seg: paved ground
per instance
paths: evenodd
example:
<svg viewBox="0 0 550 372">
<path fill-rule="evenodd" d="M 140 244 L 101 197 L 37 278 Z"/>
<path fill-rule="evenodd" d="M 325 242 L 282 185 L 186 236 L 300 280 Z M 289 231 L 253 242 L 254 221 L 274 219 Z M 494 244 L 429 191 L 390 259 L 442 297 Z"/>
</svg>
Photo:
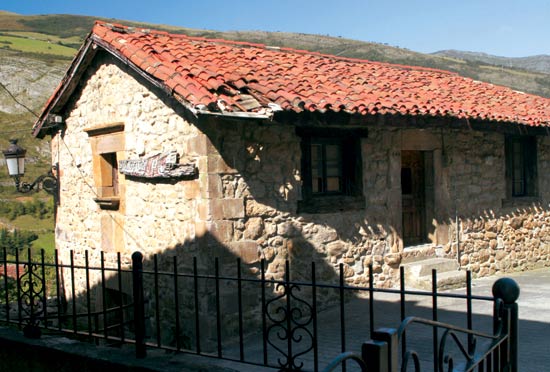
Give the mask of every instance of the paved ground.
<svg viewBox="0 0 550 372">
<path fill-rule="evenodd" d="M 515 280 L 520 285 L 519 310 L 519 372 L 539 372 L 550 371 L 550 268 L 537 270 L 508 276 Z M 492 284 L 496 278 L 483 278 L 475 281 L 475 292 L 483 294 L 490 293 Z"/>
<path fill-rule="evenodd" d="M 550 268 L 533 271 L 509 275 L 520 285 L 519 310 L 520 314 L 519 329 L 519 372 L 539 372 L 550 371 Z M 331 309 L 322 312 L 319 317 L 319 361 L 321 371 L 341 350 L 340 316 L 339 309 Z M 355 298 L 346 304 L 346 330 L 345 349 L 358 352 L 362 343 L 369 338 L 368 309 L 368 300 L 364 298 Z M 432 370 L 432 361 L 428 359 L 432 354 L 432 329 L 421 326 L 415 326 L 408 331 L 408 349 L 417 351 L 422 361 L 422 370 Z M 399 323 L 399 303 L 393 295 L 376 294 L 375 327 L 397 327 Z M 466 324 L 465 310 L 466 306 L 464 300 L 438 298 L 438 316 L 440 321 L 462 326 Z M 473 306 L 474 318 L 474 328 L 488 333 L 492 332 L 492 304 L 482 301 L 476 301 Z M 413 315 L 431 318 L 431 298 L 408 296 L 406 308 L 407 316 Z M 245 346 L 245 358 L 261 361 L 262 355 L 262 342 L 260 337 L 250 337 Z M 498 277 L 473 280 L 473 295 L 490 296 L 493 283 Z M 260 371 L 264 368 L 212 360 L 214 371 L 216 365 L 230 368 L 240 371 Z M 304 363 L 305 370 L 313 370 L 312 352 L 300 357 L 299 361 Z M 270 348 L 269 360 L 275 361 L 282 356 Z M 352 365 L 348 365 L 347 371 L 357 370 Z M 228 352 L 238 356 L 236 348 Z M 450 293 L 464 293 L 464 290 L 455 290 Z M 177 356 L 176 359 L 184 359 L 190 356 Z M 482 350 L 481 339 L 477 350 Z M 302 351 L 296 346 L 294 353 Z M 299 344 L 308 345 L 305 341 Z"/>
</svg>

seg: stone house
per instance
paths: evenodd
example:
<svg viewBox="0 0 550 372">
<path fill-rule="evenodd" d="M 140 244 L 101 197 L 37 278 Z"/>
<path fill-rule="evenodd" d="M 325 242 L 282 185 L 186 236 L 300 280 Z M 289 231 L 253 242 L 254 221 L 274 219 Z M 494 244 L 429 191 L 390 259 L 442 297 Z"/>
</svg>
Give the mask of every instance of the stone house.
<svg viewBox="0 0 550 372">
<path fill-rule="evenodd" d="M 328 279 L 342 263 L 347 282 L 362 285 L 368 281 L 367 266 L 373 264 L 376 286 L 394 286 L 400 264 L 416 257 L 443 256 L 455 260 L 478 276 L 550 265 L 550 136 L 550 100 L 433 69 L 387 64 L 247 43 L 205 39 L 97 22 L 33 129 L 36 137 L 51 136 L 52 162 L 57 165 L 60 185 L 56 225 L 56 244 L 65 262 L 71 249 L 78 260 L 86 250 L 94 260 L 101 250 L 110 254 L 141 251 L 147 256 L 155 253 L 190 254 L 207 261 L 218 254 L 241 258 L 253 273 L 260 259 L 265 259 L 271 276 L 281 277 L 286 259 L 295 267 L 315 261 L 322 265 L 321 275 Z M 61 116 L 63 123 L 57 126 L 51 115 Z"/>
</svg>

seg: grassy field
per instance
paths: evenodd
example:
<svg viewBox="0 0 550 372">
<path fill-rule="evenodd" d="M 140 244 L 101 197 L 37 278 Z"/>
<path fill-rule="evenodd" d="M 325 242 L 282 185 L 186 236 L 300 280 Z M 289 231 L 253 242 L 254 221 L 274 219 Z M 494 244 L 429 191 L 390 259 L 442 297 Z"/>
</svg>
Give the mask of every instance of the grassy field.
<svg viewBox="0 0 550 372">
<path fill-rule="evenodd" d="M 24 215 L 18 217 L 14 220 L 9 222 L 12 226 L 18 229 L 31 231 L 38 232 L 45 230 L 49 230 L 53 231 L 54 226 L 53 225 L 53 219 L 38 219 L 30 215 Z"/>
<path fill-rule="evenodd" d="M 39 255 L 40 249 L 44 249 L 46 257 L 53 258 L 55 248 L 54 229 L 54 221 L 51 215 L 45 218 L 37 218 L 29 214 L 19 216 L 13 220 L 10 220 L 6 217 L 0 217 L 0 227 L 6 228 L 10 230 L 12 229 L 16 229 L 20 231 L 31 231 L 37 235 L 38 235 L 38 239 L 34 240 L 32 244 L 33 255 Z M 45 202 L 54 203 L 51 199 Z M 26 252 L 20 252 L 24 254 L 26 258 Z M 29 199 L 28 197 L 21 199 Z"/>
<path fill-rule="evenodd" d="M 13 32 L 8 32 L 2 33 L 8 36 L 12 36 L 45 41 L 52 43 L 65 44 L 77 44 L 78 47 L 82 43 L 82 39 L 78 36 L 74 36 L 67 38 L 63 38 L 53 35 L 35 32 L 20 32 L 17 31 Z"/>
<path fill-rule="evenodd" d="M 32 38 L 4 35 L 0 35 L 0 47 L 3 48 L 29 53 L 36 53 L 51 54 L 66 57 L 71 57 L 75 55 L 76 49 L 47 41 Z"/>
<path fill-rule="evenodd" d="M 46 257 L 53 257 L 55 248 L 55 236 L 53 231 L 45 233 L 39 234 L 39 238 L 32 243 L 32 248 L 35 252 L 39 252 L 40 249 L 44 249 Z"/>
</svg>

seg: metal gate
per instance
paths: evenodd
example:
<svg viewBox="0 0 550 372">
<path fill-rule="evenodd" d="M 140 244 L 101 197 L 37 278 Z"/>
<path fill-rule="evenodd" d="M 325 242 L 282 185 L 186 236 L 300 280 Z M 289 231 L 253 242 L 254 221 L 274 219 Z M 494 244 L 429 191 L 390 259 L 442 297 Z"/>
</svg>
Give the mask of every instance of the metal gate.
<svg viewBox="0 0 550 372">
<path fill-rule="evenodd" d="M 422 371 L 417 351 L 407 349 L 407 330 L 413 323 L 432 328 L 434 340 L 433 359 L 433 372 L 453 371 L 518 372 L 518 306 L 516 302 L 519 296 L 519 287 L 514 280 L 507 278 L 501 278 L 493 284 L 493 293 L 495 297 L 493 334 L 489 334 L 436 321 L 417 317 L 409 317 L 403 320 L 398 328 L 381 328 L 375 331 L 371 340 L 362 344 L 361 355 L 350 352 L 344 352 L 332 361 L 322 372 L 329 372 L 341 367 L 345 372 L 347 363 L 357 365 L 364 372 L 373 372 Z"/>
</svg>

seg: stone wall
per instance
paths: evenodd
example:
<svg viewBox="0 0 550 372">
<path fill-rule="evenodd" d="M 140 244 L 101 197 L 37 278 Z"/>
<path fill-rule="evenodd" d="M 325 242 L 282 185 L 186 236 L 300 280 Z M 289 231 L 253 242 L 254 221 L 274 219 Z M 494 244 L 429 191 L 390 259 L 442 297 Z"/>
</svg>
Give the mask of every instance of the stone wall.
<svg viewBox="0 0 550 372">
<path fill-rule="evenodd" d="M 279 124 L 267 125 L 253 122 L 227 123 L 212 120 L 203 124 L 202 130 L 209 136 L 211 144 L 209 157 L 218 157 L 218 161 L 208 169 L 208 176 L 216 196 L 212 201 L 210 219 L 216 228 L 213 232 L 219 242 L 226 244 L 229 249 L 249 264 L 257 264 L 263 257 L 267 262 L 267 274 L 278 279 L 283 277 L 285 260 L 289 259 L 294 273 L 309 278 L 311 262 L 316 262 L 320 281 L 334 282 L 339 275 L 338 268 L 342 262 L 345 277 L 353 284 L 366 284 L 366 265 L 374 264 L 376 272 L 375 278 L 378 285 L 387 285 L 399 263 L 391 254 L 399 251 L 399 243 L 395 229 L 391 227 L 389 192 L 384 190 L 395 190 L 397 178 L 388 176 L 392 165 L 388 156 L 389 149 L 382 131 L 362 140 L 362 152 L 365 159 L 363 177 L 366 206 L 360 210 L 340 211 L 338 207 L 331 213 L 313 214 L 297 213 L 298 202 L 301 198 L 301 159 L 300 138 L 296 135 L 294 126 Z"/>
<path fill-rule="evenodd" d="M 514 200 L 519 207 L 508 207 L 506 197 L 504 149 L 504 135 L 500 133 L 459 130 L 430 131 L 426 130 L 370 128 L 368 137 L 362 140 L 363 176 L 365 209 L 315 214 L 297 213 L 297 204 L 301 197 L 300 180 L 300 140 L 292 126 L 259 124 L 254 122 L 232 123 L 214 121 L 201 128 L 209 137 L 212 147 L 209 153 L 222 158 L 209 171 L 210 185 L 215 185 L 216 197 L 209 217 L 215 226 L 223 227 L 217 238 L 248 263 L 253 264 L 264 257 L 268 263 L 268 274 L 281 279 L 285 260 L 289 259 L 296 272 L 309 273 L 309 265 L 313 260 L 321 269 L 321 280 L 333 281 L 338 275 L 339 264 L 343 264 L 344 274 L 349 283 L 366 285 L 368 276 L 367 266 L 373 264 L 375 284 L 379 286 L 394 286 L 398 279 L 398 268 L 403 258 L 411 254 L 401 239 L 401 211 L 400 156 L 402 150 L 408 149 L 434 152 L 434 202 L 430 238 L 434 247 L 439 247 L 449 259 L 459 257 L 461 264 L 478 276 L 527 269 L 550 263 L 545 222 L 548 208 L 544 206 L 545 190 L 538 199 Z M 542 186 L 548 181 L 548 139 L 539 138 L 539 181 Z M 516 225 L 518 218 L 531 228 L 501 228 Z"/>
<path fill-rule="evenodd" d="M 458 237 L 460 262 L 464 267 L 473 271 L 474 275 L 484 276 L 514 271 L 521 271 L 550 265 L 550 228 L 548 224 L 550 217 L 548 206 L 549 178 L 550 142 L 547 137 L 539 137 L 537 143 L 538 178 L 540 194 L 540 198 L 506 199 L 505 186 L 501 180 L 504 176 L 504 159 L 502 139 L 498 138 L 493 141 L 499 146 L 491 151 L 487 149 L 487 143 L 480 143 L 477 151 L 481 153 L 478 161 L 461 162 L 463 173 L 471 179 L 481 179 L 477 184 L 466 186 L 472 195 L 463 211 L 458 210 L 461 216 L 460 233 Z M 464 152 L 466 140 L 462 139 L 458 152 Z M 468 199 L 468 194 L 461 193 L 462 200 Z M 480 167 L 484 173 L 476 172 Z M 484 193 L 483 190 L 492 190 Z"/>
<path fill-rule="evenodd" d="M 446 254 L 450 257 L 458 257 L 462 267 L 472 271 L 475 276 L 484 276 L 531 269 L 550 265 L 550 254 L 548 193 L 549 167 L 550 154 L 548 147 L 550 143 L 548 137 L 539 137 L 537 142 L 538 154 L 538 177 L 540 197 L 507 199 L 505 180 L 504 135 L 496 133 L 463 132 L 451 132 L 447 139 L 448 156 L 447 173 L 451 206 L 447 219 L 440 215 L 440 220 L 450 226 L 449 235 L 451 240 L 444 247 Z M 455 207 L 459 219 L 458 234 L 456 223 L 453 219 Z"/>
<path fill-rule="evenodd" d="M 180 162 L 193 164 L 204 170 L 206 162 L 205 136 L 168 102 L 163 101 L 158 93 L 153 92 L 123 65 L 106 56 L 100 56 L 88 70 L 69 104 L 65 119 L 66 130 L 52 139 L 53 162 L 59 164 L 60 196 L 56 225 L 56 243 L 61 263 L 67 265 L 71 262 L 70 251 L 75 265 L 84 265 L 86 253 L 91 267 L 99 267 L 103 250 L 106 268 L 117 268 L 117 253 L 121 254 L 123 270 L 130 266 L 130 254 L 135 251 L 142 251 L 150 267 L 152 255 L 158 253 L 173 255 L 184 249 L 188 252 L 198 254 L 196 237 L 204 235 L 205 198 L 207 190 L 205 173 L 201 173 L 199 177 L 181 182 L 157 182 L 150 180 L 126 178 L 119 173 L 120 207 L 115 210 L 103 209 L 94 199 L 98 197 L 97 175 L 94 169 L 92 148 L 89 137 L 85 130 L 115 123 L 124 124 L 124 149 L 117 152 L 117 159 L 133 159 L 175 149 L 181 156 Z M 90 285 L 92 289 L 92 310 L 103 309 L 100 271 L 90 270 Z M 85 269 L 75 269 L 75 296 L 79 297 L 87 288 Z M 117 272 L 109 271 L 106 276 L 108 289 L 118 290 Z M 73 298 L 70 270 L 64 269 L 65 294 Z M 122 291 L 131 295 L 129 275 L 124 275 Z M 78 311 L 86 311 L 86 301 L 78 301 Z M 184 265 L 189 266 L 189 259 Z"/>
</svg>

